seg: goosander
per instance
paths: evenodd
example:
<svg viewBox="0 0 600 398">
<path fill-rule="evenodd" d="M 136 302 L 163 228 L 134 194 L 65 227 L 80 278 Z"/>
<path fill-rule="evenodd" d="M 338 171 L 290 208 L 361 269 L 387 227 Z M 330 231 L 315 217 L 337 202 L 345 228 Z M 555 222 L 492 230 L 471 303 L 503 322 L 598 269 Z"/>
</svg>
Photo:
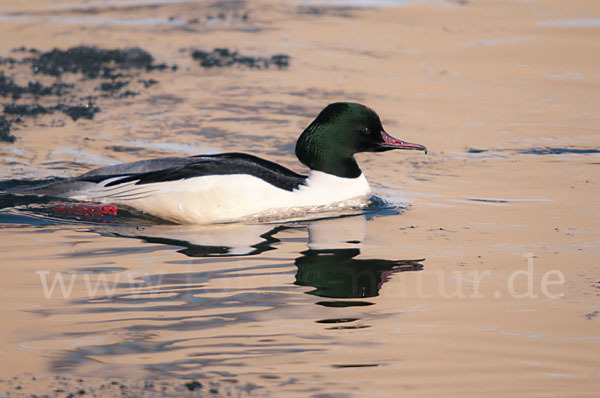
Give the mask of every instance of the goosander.
<svg viewBox="0 0 600 398">
<path fill-rule="evenodd" d="M 340 102 L 327 105 L 297 139 L 295 151 L 297 158 L 310 169 L 308 175 L 302 175 L 273 162 L 245 153 L 227 153 L 186 157 L 171 157 L 133 162 L 96 169 L 74 178 L 31 189 L 27 193 L 93 202 L 127 206 L 168 221 L 184 224 L 201 224 L 232 221 L 261 214 L 324 207 L 336 204 L 365 204 L 372 192 L 353 155 L 360 152 L 380 152 L 396 149 L 427 151 L 424 146 L 399 140 L 386 134 L 378 115 L 368 107 L 357 103 Z"/>
</svg>

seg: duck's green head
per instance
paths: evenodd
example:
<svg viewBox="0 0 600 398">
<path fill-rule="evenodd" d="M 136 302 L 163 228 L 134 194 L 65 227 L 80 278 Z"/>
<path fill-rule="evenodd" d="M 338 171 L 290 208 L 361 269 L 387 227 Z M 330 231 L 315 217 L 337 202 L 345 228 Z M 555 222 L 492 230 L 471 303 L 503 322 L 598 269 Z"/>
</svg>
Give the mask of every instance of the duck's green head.
<svg viewBox="0 0 600 398">
<path fill-rule="evenodd" d="M 341 177 L 352 178 L 358 177 L 361 173 L 353 155 L 360 152 L 380 152 L 395 149 L 426 150 L 424 146 L 405 142 L 392 137 L 385 132 L 379 117 L 373 110 L 361 104 L 341 102 L 328 105 L 304 131 L 299 138 L 296 145 L 296 154 L 299 160 L 310 168 Z"/>
</svg>

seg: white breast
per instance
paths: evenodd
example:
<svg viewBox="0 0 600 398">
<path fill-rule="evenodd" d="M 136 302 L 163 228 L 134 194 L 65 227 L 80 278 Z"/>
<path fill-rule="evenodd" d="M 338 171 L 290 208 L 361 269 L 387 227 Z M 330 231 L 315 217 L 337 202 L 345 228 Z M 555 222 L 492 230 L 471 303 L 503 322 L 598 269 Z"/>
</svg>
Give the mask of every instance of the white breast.
<svg viewBox="0 0 600 398">
<path fill-rule="evenodd" d="M 75 199 L 126 205 L 164 219 L 184 224 L 231 221 L 262 214 L 287 213 L 291 214 L 302 209 L 334 205 L 344 206 L 365 204 L 370 194 L 370 188 L 363 174 L 356 178 L 343 178 L 317 171 L 311 171 L 304 185 L 293 191 L 278 188 L 257 177 L 243 174 L 202 176 L 174 181 L 136 185 L 132 182 L 112 187 L 104 187 L 110 180 L 82 194 L 74 195 Z"/>
</svg>

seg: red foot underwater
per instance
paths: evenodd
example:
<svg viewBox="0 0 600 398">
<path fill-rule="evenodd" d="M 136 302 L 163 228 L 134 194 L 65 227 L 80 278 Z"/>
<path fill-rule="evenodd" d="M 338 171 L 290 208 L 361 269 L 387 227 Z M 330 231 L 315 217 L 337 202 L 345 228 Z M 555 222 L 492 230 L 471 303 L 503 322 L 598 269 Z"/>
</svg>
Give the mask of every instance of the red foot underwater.
<svg viewBox="0 0 600 398">
<path fill-rule="evenodd" d="M 56 202 L 51 209 L 51 213 L 56 215 L 79 216 L 87 218 L 92 218 L 112 216 L 116 216 L 118 210 L 116 206 L 109 204 L 78 203 L 65 202 Z"/>
</svg>

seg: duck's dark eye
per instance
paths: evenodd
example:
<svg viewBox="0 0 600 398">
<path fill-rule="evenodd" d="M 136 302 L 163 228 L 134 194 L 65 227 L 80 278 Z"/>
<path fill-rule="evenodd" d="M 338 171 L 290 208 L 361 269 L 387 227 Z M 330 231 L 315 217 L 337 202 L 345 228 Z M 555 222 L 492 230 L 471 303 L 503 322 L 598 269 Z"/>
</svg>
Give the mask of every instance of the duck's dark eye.
<svg viewBox="0 0 600 398">
<path fill-rule="evenodd" d="M 371 132 L 371 130 L 367 127 L 366 127 L 362 129 L 362 133 L 365 135 L 369 135 Z"/>
</svg>

